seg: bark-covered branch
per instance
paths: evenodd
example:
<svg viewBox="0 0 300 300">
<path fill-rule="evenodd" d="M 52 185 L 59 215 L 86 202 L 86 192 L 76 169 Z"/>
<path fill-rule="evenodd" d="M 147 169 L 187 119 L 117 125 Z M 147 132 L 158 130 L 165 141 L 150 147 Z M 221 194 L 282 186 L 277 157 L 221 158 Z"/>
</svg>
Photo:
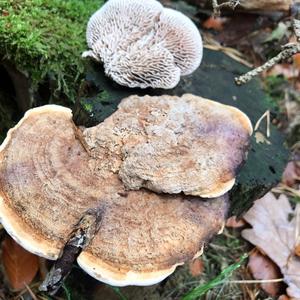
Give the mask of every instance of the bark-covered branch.
<svg viewBox="0 0 300 300">
<path fill-rule="evenodd" d="M 43 283 L 41 285 L 39 289 L 42 291 L 46 292 L 50 295 L 54 295 L 59 289 L 63 283 L 65 279 L 71 271 L 74 262 L 80 253 L 88 244 L 95 234 L 99 228 L 101 220 L 101 210 L 91 210 L 86 213 L 79 222 L 73 232 L 69 240 L 66 244 L 64 248 L 61 256 L 54 264 Z"/>
<path fill-rule="evenodd" d="M 235 9 L 236 7 L 240 2 L 240 0 L 230 0 L 226 2 L 220 4 L 219 5 L 217 0 L 212 0 L 213 11 L 213 15 L 216 17 L 221 15 L 220 14 L 222 8 L 226 8 Z"/>
<path fill-rule="evenodd" d="M 294 20 L 293 23 L 293 29 L 295 34 L 297 38 L 297 42 L 295 43 L 291 43 L 287 44 L 282 47 L 282 51 L 277 55 L 269 60 L 264 64 L 252 70 L 241 76 L 235 78 L 236 83 L 239 85 L 244 84 L 248 82 L 253 78 L 258 75 L 274 66 L 276 64 L 286 60 L 294 55 L 298 53 L 300 53 L 300 21 L 298 20 Z"/>
</svg>

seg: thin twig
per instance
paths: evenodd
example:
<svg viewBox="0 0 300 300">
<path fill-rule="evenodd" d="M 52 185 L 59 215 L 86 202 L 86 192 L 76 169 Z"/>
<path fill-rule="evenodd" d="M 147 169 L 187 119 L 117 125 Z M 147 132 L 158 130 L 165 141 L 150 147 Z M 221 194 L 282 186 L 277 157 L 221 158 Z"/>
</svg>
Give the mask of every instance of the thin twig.
<svg viewBox="0 0 300 300">
<path fill-rule="evenodd" d="M 243 75 L 236 78 L 235 79 L 236 83 L 239 85 L 244 84 L 248 82 L 254 77 L 269 69 L 279 62 L 283 61 L 300 52 L 300 45 L 297 43 L 293 44 L 288 44 L 284 46 L 283 47 L 284 50 L 261 66 L 258 67 L 253 70 L 250 71 Z"/>
<path fill-rule="evenodd" d="M 230 0 L 226 2 L 220 4 L 219 5 L 217 0 L 212 0 L 213 14 L 214 17 L 216 17 L 220 16 L 221 9 L 224 8 L 229 8 L 233 10 L 237 7 L 236 6 L 240 4 L 240 0 Z"/>
<path fill-rule="evenodd" d="M 261 280 L 231 280 L 226 283 L 244 284 L 254 284 L 261 283 L 259 284 L 266 283 L 272 283 L 283 282 L 284 280 L 284 278 L 281 278 L 277 279 Z"/>
<path fill-rule="evenodd" d="M 257 131 L 263 119 L 266 118 L 267 120 L 267 136 L 269 139 L 270 135 L 270 112 L 268 109 L 260 118 L 255 125 L 254 130 L 255 131 Z"/>
<path fill-rule="evenodd" d="M 282 47 L 282 51 L 277 55 L 269 60 L 264 64 L 252 70 L 241 76 L 235 78 L 235 82 L 239 85 L 244 84 L 248 82 L 258 75 L 274 66 L 274 65 L 278 63 L 286 60 L 294 55 L 298 53 L 300 53 L 300 21 L 298 20 L 293 20 L 293 29 L 295 34 L 297 38 L 297 43 L 291 43 L 287 44 Z"/>
<path fill-rule="evenodd" d="M 225 47 L 210 39 L 206 37 L 205 45 L 204 43 L 204 48 L 213 50 L 217 51 L 221 51 L 230 57 L 239 62 L 250 68 L 254 67 L 252 66 L 254 65 L 250 63 L 246 61 L 246 60 L 240 52 L 235 49 L 229 47 Z"/>
<path fill-rule="evenodd" d="M 29 293 L 33 300 L 38 300 L 36 296 L 30 288 L 26 283 L 24 283 L 25 287 Z"/>
</svg>

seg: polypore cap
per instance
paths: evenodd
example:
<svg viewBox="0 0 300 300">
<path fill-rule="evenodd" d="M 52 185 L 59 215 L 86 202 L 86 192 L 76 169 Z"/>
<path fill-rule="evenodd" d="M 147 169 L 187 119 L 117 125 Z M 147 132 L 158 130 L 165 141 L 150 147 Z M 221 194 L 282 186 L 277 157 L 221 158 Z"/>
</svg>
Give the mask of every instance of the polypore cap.
<svg viewBox="0 0 300 300">
<path fill-rule="evenodd" d="M 138 119 L 130 119 L 125 123 L 127 114 L 121 109 L 100 125 L 81 131 L 73 124 L 71 110 L 58 106 L 50 105 L 30 110 L 14 129 L 10 130 L 6 139 L 0 149 L 0 220 L 10 235 L 26 249 L 41 256 L 51 259 L 57 259 L 64 246 L 81 218 L 91 209 L 101 210 L 101 226 L 87 247 L 77 258 L 81 267 L 97 279 L 116 285 L 144 285 L 153 284 L 160 281 L 173 272 L 176 266 L 198 255 L 205 241 L 218 232 L 224 222 L 227 209 L 227 195 L 207 201 L 202 199 L 181 194 L 176 195 L 158 194 L 145 189 L 130 192 L 118 176 L 124 157 L 123 141 L 129 144 L 141 139 Z M 112 125 L 119 118 L 123 119 L 122 126 Z M 127 139 L 121 132 L 131 134 L 132 139 Z M 149 114 L 148 123 L 154 122 Z"/>
<path fill-rule="evenodd" d="M 203 49 L 202 40 L 198 29 L 190 19 L 181 13 L 174 10 L 165 8 L 156 0 L 141 1 L 137 0 L 110 0 L 105 4 L 90 18 L 87 28 L 87 42 L 90 49 L 83 54 L 84 57 L 89 56 L 98 61 L 103 61 L 105 73 L 119 84 L 131 87 L 147 88 L 147 87 L 168 89 L 177 86 L 181 75 L 188 75 L 197 69 L 201 62 Z"/>
<path fill-rule="evenodd" d="M 173 194 L 180 193 L 208 198 L 218 197 L 229 191 L 234 184 L 237 173 L 246 158 L 247 151 L 252 130 L 252 126 L 248 117 L 238 109 L 190 94 L 186 94 L 181 97 L 163 95 L 155 97 L 146 96 L 142 97 L 132 96 L 122 101 L 117 112 L 111 116 L 110 122 L 105 131 L 113 131 L 116 136 L 122 136 L 122 146 L 123 160 L 119 171 L 119 175 L 125 185 L 129 189 L 147 188 L 156 192 Z M 123 129 L 129 124 L 135 128 L 129 132 Z"/>
</svg>

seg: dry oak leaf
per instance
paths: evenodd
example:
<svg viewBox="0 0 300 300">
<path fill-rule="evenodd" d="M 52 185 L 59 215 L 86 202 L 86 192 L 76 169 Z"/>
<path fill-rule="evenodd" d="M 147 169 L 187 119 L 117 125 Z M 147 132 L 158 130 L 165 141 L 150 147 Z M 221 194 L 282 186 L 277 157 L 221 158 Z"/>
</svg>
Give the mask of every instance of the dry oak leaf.
<svg viewBox="0 0 300 300">
<path fill-rule="evenodd" d="M 38 257 L 35 255 L 27 251 L 16 243 L 11 237 L 7 236 L 4 241 L 2 245 L 2 259 L 5 271 L 8 280 L 13 290 L 21 290 L 31 283 L 38 271 L 39 267 Z"/>
<path fill-rule="evenodd" d="M 267 280 L 281 278 L 282 276 L 278 267 L 272 260 L 268 257 L 256 250 L 251 254 L 249 258 L 248 267 L 253 277 L 258 280 Z M 261 283 L 261 288 L 267 293 L 273 297 L 279 295 L 281 288 L 281 282 L 273 282 L 267 283 L 263 282 L 265 283 Z"/>
<path fill-rule="evenodd" d="M 295 211 L 292 208 L 287 197 L 284 195 L 281 195 L 278 200 L 272 193 L 268 193 L 262 198 L 256 201 L 253 207 L 248 211 L 244 217 L 245 220 L 252 225 L 253 229 L 246 229 L 242 231 L 242 236 L 247 240 L 258 247 L 272 260 L 278 265 L 284 278 L 285 283 L 288 285 L 287 294 L 293 299 L 300 299 L 300 259 L 294 253 L 299 237 L 299 221 L 300 207 L 299 204 Z M 291 220 L 289 218 L 293 216 Z"/>
</svg>

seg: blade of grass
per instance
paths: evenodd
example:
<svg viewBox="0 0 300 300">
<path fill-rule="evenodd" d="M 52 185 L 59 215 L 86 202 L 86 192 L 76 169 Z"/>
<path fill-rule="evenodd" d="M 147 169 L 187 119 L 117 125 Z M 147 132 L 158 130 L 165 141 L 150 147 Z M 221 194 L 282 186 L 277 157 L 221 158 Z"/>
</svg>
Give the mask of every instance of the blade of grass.
<svg viewBox="0 0 300 300">
<path fill-rule="evenodd" d="M 67 285 L 63 284 L 62 287 L 65 293 L 67 300 L 72 300 L 70 291 L 69 290 L 66 286 Z"/>
<path fill-rule="evenodd" d="M 195 288 L 185 295 L 181 300 L 194 300 L 205 294 L 208 291 L 218 285 L 223 283 L 231 276 L 234 271 L 241 267 L 241 266 L 244 261 L 248 256 L 248 254 L 244 254 L 237 263 L 231 265 L 225 269 L 215 278 L 206 284 L 204 285 L 199 286 Z"/>
<path fill-rule="evenodd" d="M 111 287 L 115 293 L 119 296 L 121 300 L 127 300 L 127 298 L 123 295 L 118 287 L 111 286 Z"/>
</svg>

